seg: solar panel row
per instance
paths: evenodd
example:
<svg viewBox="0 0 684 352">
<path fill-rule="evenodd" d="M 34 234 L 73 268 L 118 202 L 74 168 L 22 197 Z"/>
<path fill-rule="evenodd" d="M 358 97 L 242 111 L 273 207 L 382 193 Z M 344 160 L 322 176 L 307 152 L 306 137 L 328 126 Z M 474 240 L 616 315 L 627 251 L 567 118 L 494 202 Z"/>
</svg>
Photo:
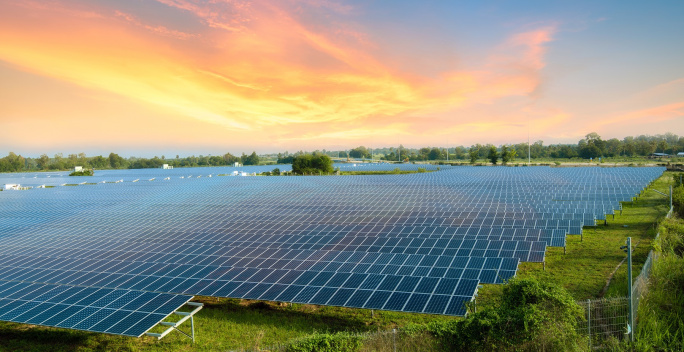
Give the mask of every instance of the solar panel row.
<svg viewBox="0 0 684 352">
<path fill-rule="evenodd" d="M 98 288 L 10 281 L 1 279 L 0 287 L 0 320 L 114 334 L 138 337 L 190 300 L 191 296 L 156 293 L 118 289 L 102 289 Z"/>
<path fill-rule="evenodd" d="M 102 174 L 132 179 L 150 175 L 172 175 L 171 180 L 115 183 L 2 193 L 0 205 L 0 277 L 15 283 L 94 289 L 100 296 L 109 294 L 102 290 L 142 292 L 149 294 L 193 294 L 454 315 L 465 315 L 465 305 L 476 293 L 478 283 L 500 283 L 514 276 L 520 261 L 542 262 L 547 246 L 565 246 L 565 237 L 621 208 L 618 199 L 630 199 L 662 172 L 662 168 L 585 168 L 563 169 L 541 168 L 446 168 L 439 172 L 404 175 L 336 177 L 185 177 L 198 170 L 158 170 L 102 171 Z M 104 311 L 70 326 L 90 330 L 106 319 L 115 320 L 114 312 Z M 0 299 L 17 300 L 1 290 Z M 73 298 L 55 304 L 74 305 Z M 23 312 L 17 316 L 29 322 Z"/>
</svg>

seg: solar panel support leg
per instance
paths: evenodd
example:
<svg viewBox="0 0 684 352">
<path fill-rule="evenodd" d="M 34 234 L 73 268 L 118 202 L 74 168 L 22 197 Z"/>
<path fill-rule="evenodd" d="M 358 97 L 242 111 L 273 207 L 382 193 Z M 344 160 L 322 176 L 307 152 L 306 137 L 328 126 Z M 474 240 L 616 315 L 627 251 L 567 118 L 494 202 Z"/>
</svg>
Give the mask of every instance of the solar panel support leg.
<svg viewBox="0 0 684 352">
<path fill-rule="evenodd" d="M 564 248 L 564 254 L 566 254 L 566 246 L 562 247 Z"/>
<path fill-rule="evenodd" d="M 543 269 L 545 272 L 545 260 L 543 263 Z"/>
<path fill-rule="evenodd" d="M 195 340 L 194 325 L 194 315 L 202 309 L 203 305 L 202 303 L 192 302 L 188 302 L 187 305 L 194 307 L 193 312 L 179 312 L 177 311 L 172 314 L 183 316 L 180 320 L 174 323 L 170 322 L 161 322 L 160 324 L 168 327 L 164 332 L 160 333 L 153 333 L 147 332 L 146 335 L 158 338 L 158 340 L 169 334 L 170 332 L 174 330 L 178 331 L 192 340 L 194 344 Z M 186 320 L 191 320 L 191 335 L 177 328 Z"/>
</svg>

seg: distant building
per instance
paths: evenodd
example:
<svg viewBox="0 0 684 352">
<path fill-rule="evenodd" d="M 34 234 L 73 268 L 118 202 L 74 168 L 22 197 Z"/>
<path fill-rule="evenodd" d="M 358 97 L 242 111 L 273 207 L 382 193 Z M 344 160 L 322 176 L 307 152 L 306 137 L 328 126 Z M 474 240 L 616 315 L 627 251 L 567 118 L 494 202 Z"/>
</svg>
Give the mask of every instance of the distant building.
<svg viewBox="0 0 684 352">
<path fill-rule="evenodd" d="M 4 190 L 19 190 L 21 188 L 20 184 L 5 184 L 4 186 Z"/>
<path fill-rule="evenodd" d="M 73 170 L 73 172 L 81 172 L 83 171 L 83 167 L 81 166 L 75 166 Z"/>
<path fill-rule="evenodd" d="M 666 153 L 653 153 L 649 155 L 649 158 L 655 159 L 654 158 L 670 157 L 672 156 Z"/>
<path fill-rule="evenodd" d="M 162 169 L 173 169 L 173 166 L 171 166 L 168 164 L 163 164 L 162 167 Z"/>
<path fill-rule="evenodd" d="M 680 157 L 684 157 L 684 152 L 681 152 L 677 153 L 677 156 Z"/>
<path fill-rule="evenodd" d="M 242 164 L 238 162 L 234 162 L 233 166 L 236 167 L 240 167 L 244 166 Z"/>
</svg>

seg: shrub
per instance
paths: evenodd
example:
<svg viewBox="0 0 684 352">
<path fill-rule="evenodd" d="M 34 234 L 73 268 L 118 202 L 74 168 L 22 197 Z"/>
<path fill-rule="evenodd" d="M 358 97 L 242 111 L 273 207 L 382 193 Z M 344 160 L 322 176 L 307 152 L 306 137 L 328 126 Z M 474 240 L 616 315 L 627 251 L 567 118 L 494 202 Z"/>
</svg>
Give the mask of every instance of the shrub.
<svg viewBox="0 0 684 352">
<path fill-rule="evenodd" d="M 333 334 L 313 334 L 296 340 L 288 345 L 285 350 L 287 352 L 350 352 L 357 351 L 361 348 L 363 341 L 363 337 L 345 332 L 341 332 Z"/>
<path fill-rule="evenodd" d="M 514 279 L 504 286 L 501 306 L 486 309 L 469 315 L 463 320 L 428 324 L 428 330 L 437 337 L 448 350 L 469 351 L 509 350 L 536 351 L 545 350 L 549 351 L 580 350 L 581 339 L 575 329 L 578 319 L 583 318 L 583 312 L 568 292 L 560 286 L 531 279 Z"/>
<path fill-rule="evenodd" d="M 332 160 L 329 156 L 325 155 L 315 155 L 305 154 L 297 156 L 293 159 L 292 168 L 293 173 L 302 175 L 305 174 L 320 174 L 318 173 L 328 174 L 333 172 L 333 164 Z"/>
<path fill-rule="evenodd" d="M 674 211 L 678 214 L 680 218 L 684 218 L 684 186 L 680 186 L 673 189 L 672 199 L 673 203 Z"/>
<path fill-rule="evenodd" d="M 69 176 L 93 176 L 94 174 L 93 170 L 91 169 L 84 169 L 86 170 L 79 171 L 75 171 L 70 173 Z"/>
</svg>

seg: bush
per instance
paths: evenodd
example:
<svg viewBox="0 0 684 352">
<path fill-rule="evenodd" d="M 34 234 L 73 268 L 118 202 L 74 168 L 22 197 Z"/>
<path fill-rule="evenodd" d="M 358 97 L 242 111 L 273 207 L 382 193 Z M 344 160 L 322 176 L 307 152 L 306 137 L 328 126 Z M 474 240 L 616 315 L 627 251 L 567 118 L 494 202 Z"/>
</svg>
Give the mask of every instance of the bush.
<svg viewBox="0 0 684 352">
<path fill-rule="evenodd" d="M 285 350 L 287 352 L 350 352 L 357 351 L 361 348 L 363 341 L 363 337 L 345 332 L 341 332 L 333 334 L 313 334 L 296 340 L 288 345 Z"/>
<path fill-rule="evenodd" d="M 658 259 L 654 261 L 649 281 L 649 290 L 640 302 L 636 335 L 637 339 L 633 349 L 647 351 L 684 351 L 684 287 L 684 232 L 684 221 L 676 218 L 663 220 L 659 229 L 660 235 L 656 241 L 655 250 Z"/>
<path fill-rule="evenodd" d="M 684 186 L 679 186 L 675 188 L 673 188 L 672 200 L 673 202 L 674 211 L 678 214 L 680 218 L 684 218 Z"/>
<path fill-rule="evenodd" d="M 655 245 L 657 251 L 670 254 L 671 253 L 680 256 L 684 256 L 684 220 L 668 218 L 662 221 L 659 227 L 659 231 L 660 235 Z"/>
<path fill-rule="evenodd" d="M 315 155 L 305 154 L 294 157 L 292 164 L 292 169 L 293 173 L 301 175 L 308 174 L 328 174 L 333 172 L 333 163 L 331 158 L 326 155 Z"/>
<path fill-rule="evenodd" d="M 503 289 L 502 304 L 495 308 L 488 308 L 469 315 L 463 320 L 428 324 L 428 330 L 437 337 L 447 350 L 470 351 L 509 350 L 524 351 L 556 351 L 579 350 L 581 345 L 581 338 L 575 330 L 578 319 L 583 318 L 583 311 L 575 302 L 572 296 L 563 287 L 530 279 L 512 279 Z"/>
<path fill-rule="evenodd" d="M 91 169 L 84 169 L 86 170 L 79 171 L 75 171 L 70 173 L 69 176 L 93 176 L 94 174 L 93 170 Z"/>
</svg>

